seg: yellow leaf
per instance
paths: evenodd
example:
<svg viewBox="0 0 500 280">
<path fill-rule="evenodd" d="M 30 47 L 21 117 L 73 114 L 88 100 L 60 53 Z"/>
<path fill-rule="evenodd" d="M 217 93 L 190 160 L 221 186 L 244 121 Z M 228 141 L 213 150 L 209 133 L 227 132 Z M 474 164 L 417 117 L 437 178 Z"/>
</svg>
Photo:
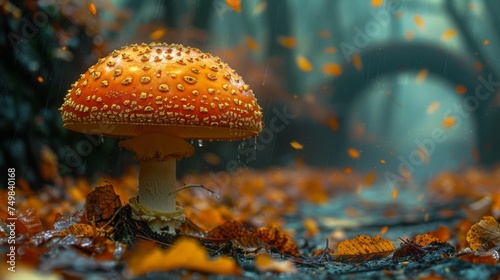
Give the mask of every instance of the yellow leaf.
<svg viewBox="0 0 500 280">
<path fill-rule="evenodd" d="M 295 265 L 292 261 L 288 260 L 284 261 L 279 261 L 274 259 L 270 256 L 266 254 L 259 254 L 255 259 L 255 264 L 257 269 L 261 272 L 265 272 L 267 271 L 279 273 L 296 273 L 297 271 Z"/>
<path fill-rule="evenodd" d="M 472 250 L 476 250 L 484 244 L 488 242 L 492 242 L 496 245 L 500 245 L 500 225 L 493 216 L 484 216 L 481 221 L 473 225 L 467 234 L 467 240 Z"/>
<path fill-rule="evenodd" d="M 210 259 L 205 250 L 195 239 L 186 239 L 182 238 L 177 240 L 166 252 L 161 249 L 148 243 L 141 242 L 137 244 L 136 250 L 126 259 L 130 273 L 134 276 L 139 276 L 150 272 L 159 271 L 169 271 L 179 269 L 184 269 L 192 271 L 196 271 L 205 273 L 225 275 L 240 275 L 242 272 L 234 260 L 226 256 L 222 256 L 215 259 Z"/>
</svg>

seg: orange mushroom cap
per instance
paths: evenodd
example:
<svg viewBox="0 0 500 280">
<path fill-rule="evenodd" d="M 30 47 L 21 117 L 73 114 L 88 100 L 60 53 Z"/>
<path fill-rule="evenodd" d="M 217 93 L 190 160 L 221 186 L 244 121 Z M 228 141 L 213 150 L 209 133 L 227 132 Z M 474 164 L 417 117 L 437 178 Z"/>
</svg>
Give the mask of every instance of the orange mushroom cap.
<svg viewBox="0 0 500 280">
<path fill-rule="evenodd" d="M 152 43 L 148 45 L 144 43 L 140 45 L 134 44 L 114 51 L 89 68 L 72 87 L 68 92 L 60 109 L 65 127 L 74 131 L 120 137 L 130 137 L 148 133 L 159 133 L 185 138 L 218 140 L 231 139 L 243 139 L 257 135 L 262 129 L 262 113 L 253 92 L 237 73 L 219 58 L 195 48 L 174 44 L 160 44 Z M 109 125 L 103 130 L 103 123 Z"/>
</svg>

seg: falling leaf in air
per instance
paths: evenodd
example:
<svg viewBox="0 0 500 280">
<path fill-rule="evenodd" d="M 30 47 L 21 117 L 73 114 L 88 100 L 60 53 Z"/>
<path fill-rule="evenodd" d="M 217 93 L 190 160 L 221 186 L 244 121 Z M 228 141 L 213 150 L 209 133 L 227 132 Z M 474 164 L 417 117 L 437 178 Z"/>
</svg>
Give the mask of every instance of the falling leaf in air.
<svg viewBox="0 0 500 280">
<path fill-rule="evenodd" d="M 254 16 L 255 15 L 258 15 L 264 11 L 267 7 L 267 1 L 262 1 L 257 5 L 256 5 L 253 11 Z"/>
<path fill-rule="evenodd" d="M 296 57 L 296 62 L 300 70 L 306 72 L 311 72 L 313 69 L 313 67 L 309 60 L 305 57 L 300 55 Z"/>
<path fill-rule="evenodd" d="M 255 259 L 255 263 L 256 267 L 260 272 L 264 272 L 268 271 L 278 273 L 285 273 L 289 274 L 298 273 L 294 263 L 290 260 L 280 261 L 273 258 L 267 254 L 259 254 Z"/>
<path fill-rule="evenodd" d="M 395 200 L 398 196 L 398 192 L 397 188 L 394 188 L 392 194 L 392 199 Z"/>
<path fill-rule="evenodd" d="M 422 16 L 418 15 L 415 15 L 413 19 L 415 24 L 419 30 L 424 30 L 425 28 L 425 22 Z"/>
<path fill-rule="evenodd" d="M 372 170 L 373 171 L 368 172 L 365 176 L 364 181 L 365 186 L 367 186 L 369 187 L 373 185 L 376 179 L 376 172 Z"/>
<path fill-rule="evenodd" d="M 169 248 L 165 251 L 159 248 L 152 243 L 146 242 L 139 242 L 136 246 L 136 250 L 127 257 L 126 261 L 128 265 L 129 273 L 134 276 L 138 276 L 157 271 L 168 271 L 180 269 L 185 269 L 191 271 L 224 275 L 238 275 L 242 273 L 235 261 L 227 256 L 223 256 L 213 259 L 209 257 L 205 249 L 195 239 L 187 238 L 180 238 Z"/>
<path fill-rule="evenodd" d="M 345 167 L 347 168 L 344 168 L 343 172 L 346 174 L 350 174 L 353 173 L 354 169 L 353 171 L 353 168 L 349 167 Z"/>
<path fill-rule="evenodd" d="M 85 206 L 84 208 L 87 214 L 87 218 L 89 222 L 95 221 L 98 226 L 101 226 L 107 223 L 110 218 L 112 218 L 115 213 L 121 206 L 121 202 L 119 197 L 114 191 L 112 185 L 106 185 L 104 186 L 96 187 L 96 189 L 87 195 Z"/>
<path fill-rule="evenodd" d="M 465 94 L 467 92 L 467 88 L 463 85 L 461 84 L 457 84 L 455 88 L 455 91 L 459 94 Z"/>
<path fill-rule="evenodd" d="M 379 7 L 383 5 L 383 0 L 372 0 L 371 3 L 372 6 L 375 7 Z"/>
<path fill-rule="evenodd" d="M 334 47 L 325 47 L 324 52 L 327 53 L 331 54 L 332 53 L 336 53 L 337 51 L 338 50 Z"/>
<path fill-rule="evenodd" d="M 380 234 L 384 234 L 387 233 L 387 232 L 389 228 L 388 226 L 383 226 L 380 231 Z"/>
<path fill-rule="evenodd" d="M 241 12 L 241 0 L 226 0 L 226 3 L 230 8 L 239 13 Z"/>
<path fill-rule="evenodd" d="M 303 220 L 303 224 L 305 229 L 305 233 L 306 237 L 310 238 L 316 236 L 320 231 L 318 225 L 314 219 L 312 218 L 306 218 Z"/>
<path fill-rule="evenodd" d="M 486 39 L 483 41 L 484 46 L 485 45 L 489 45 L 490 44 L 490 40 Z"/>
<path fill-rule="evenodd" d="M 456 36 L 457 32 L 455 29 L 447 29 L 441 36 L 441 40 L 444 41 L 448 41 L 452 39 Z"/>
<path fill-rule="evenodd" d="M 452 127 L 456 124 L 456 120 L 455 117 L 451 116 L 448 116 L 444 118 L 442 123 L 443 127 L 447 128 L 451 128 Z"/>
<path fill-rule="evenodd" d="M 426 111 L 428 115 L 429 114 L 432 114 L 436 112 L 439 108 L 440 107 L 440 103 L 439 101 L 435 101 L 433 102 L 428 106 Z"/>
<path fill-rule="evenodd" d="M 277 42 L 282 46 L 286 48 L 292 48 L 296 47 L 297 43 L 296 39 L 295 37 L 283 36 L 278 36 L 277 38 Z"/>
<path fill-rule="evenodd" d="M 353 53 L 355 54 L 352 54 L 351 59 L 354 66 L 357 71 L 361 71 L 363 67 L 362 64 L 361 56 L 357 53 Z"/>
<path fill-rule="evenodd" d="M 470 229 L 467 234 L 467 241 L 469 245 L 472 250 L 476 250 L 484 244 L 488 242 L 492 242 L 496 245 L 500 245 L 500 225 L 493 216 L 484 216 L 481 221 L 473 225 Z"/>
<path fill-rule="evenodd" d="M 429 71 L 427 70 L 429 69 L 423 68 L 425 69 L 421 69 L 418 73 L 417 75 L 416 82 L 418 84 L 422 84 L 425 80 L 427 76 Z"/>
<path fill-rule="evenodd" d="M 257 52 L 259 49 L 259 44 L 254 38 L 249 36 L 245 36 L 245 42 L 249 50 L 253 52 Z"/>
<path fill-rule="evenodd" d="M 291 141 L 290 143 L 291 147 L 297 150 L 301 150 L 305 147 L 303 145 L 296 141 Z"/>
<path fill-rule="evenodd" d="M 353 148 L 348 148 L 347 152 L 350 158 L 355 159 L 361 158 L 360 157 L 360 153 L 357 149 Z"/>
<path fill-rule="evenodd" d="M 391 241 L 385 239 L 380 236 L 376 235 L 372 238 L 366 235 L 357 235 L 354 239 L 348 240 L 343 241 L 339 243 L 337 252 L 334 256 L 337 261 L 356 262 L 365 261 L 384 258 L 390 254 L 395 251 L 395 247 Z"/>
<path fill-rule="evenodd" d="M 323 74 L 329 76 L 338 76 L 342 74 L 342 67 L 339 65 L 335 63 L 328 63 L 323 65 L 322 70 Z"/>
<path fill-rule="evenodd" d="M 340 127 L 339 121 L 337 117 L 335 116 L 329 116 L 327 120 L 328 127 L 335 132 L 338 132 Z"/>
<path fill-rule="evenodd" d="M 90 3 L 89 6 L 89 10 L 91 13 L 91 14 L 95 16 L 97 13 L 97 9 L 94 3 Z"/>
<path fill-rule="evenodd" d="M 165 36 L 166 32 L 166 29 L 164 27 L 160 26 L 152 32 L 151 33 L 149 36 L 151 40 L 156 41 L 161 39 Z"/>
</svg>

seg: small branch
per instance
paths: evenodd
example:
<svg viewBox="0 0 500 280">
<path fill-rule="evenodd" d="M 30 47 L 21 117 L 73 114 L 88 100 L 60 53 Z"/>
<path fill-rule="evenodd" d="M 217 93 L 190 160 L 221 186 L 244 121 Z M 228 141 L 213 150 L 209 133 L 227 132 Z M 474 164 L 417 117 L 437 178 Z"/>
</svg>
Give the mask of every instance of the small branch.
<svg viewBox="0 0 500 280">
<path fill-rule="evenodd" d="M 201 188 L 207 191 L 208 191 L 210 196 L 214 196 L 218 199 L 220 199 L 220 195 L 214 191 L 209 189 L 201 184 L 187 184 L 189 185 L 184 184 L 184 186 L 178 189 L 173 192 L 169 193 L 169 195 L 173 194 L 186 189 L 193 188 Z"/>
</svg>

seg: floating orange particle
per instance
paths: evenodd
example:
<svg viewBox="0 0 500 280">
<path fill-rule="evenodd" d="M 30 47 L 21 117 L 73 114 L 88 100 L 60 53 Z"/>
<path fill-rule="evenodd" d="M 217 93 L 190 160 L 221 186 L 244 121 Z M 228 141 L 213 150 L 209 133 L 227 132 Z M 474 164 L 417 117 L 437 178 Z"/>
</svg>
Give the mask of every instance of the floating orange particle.
<svg viewBox="0 0 500 280">
<path fill-rule="evenodd" d="M 326 47 L 324 50 L 325 53 L 336 53 L 337 51 L 338 50 L 334 47 Z"/>
<path fill-rule="evenodd" d="M 371 3 L 372 6 L 375 7 L 379 7 L 383 5 L 383 0 L 372 0 Z"/>
<path fill-rule="evenodd" d="M 309 60 L 303 56 L 300 55 L 296 57 L 296 62 L 300 70 L 304 71 L 305 72 L 311 72 L 313 69 L 313 67 Z"/>
<path fill-rule="evenodd" d="M 335 63 L 328 63 L 323 65 L 322 70 L 323 74 L 331 76 L 338 76 L 342 74 L 342 67 L 339 65 Z"/>
<path fill-rule="evenodd" d="M 425 28 L 425 22 L 422 16 L 418 15 L 415 15 L 413 19 L 415 24 L 419 30 L 424 30 Z"/>
<path fill-rule="evenodd" d="M 380 231 L 380 234 L 384 234 L 388 231 L 389 227 L 387 226 L 383 226 Z"/>
<path fill-rule="evenodd" d="M 160 27 L 158 28 L 152 32 L 149 36 L 151 40 L 156 40 L 154 41 L 161 39 L 165 35 L 166 31 L 167 30 L 163 27 Z"/>
<path fill-rule="evenodd" d="M 428 106 L 426 111 L 428 115 L 429 114 L 432 114 L 436 112 L 439 108 L 440 107 L 440 103 L 439 101 L 435 101 L 433 102 Z"/>
<path fill-rule="evenodd" d="M 311 218 L 307 218 L 303 220 L 303 224 L 305 229 L 306 236 L 309 238 L 316 236 L 319 232 L 319 228 L 315 220 Z"/>
<path fill-rule="evenodd" d="M 375 171 L 371 171 L 367 173 L 364 180 L 364 184 L 367 186 L 372 186 L 374 184 L 376 177 L 376 173 Z"/>
<path fill-rule="evenodd" d="M 486 39 L 483 41 L 484 46 L 485 45 L 489 45 L 490 44 L 490 40 Z"/>
<path fill-rule="evenodd" d="M 360 55 L 358 53 L 354 53 L 351 57 L 351 59 L 356 70 L 361 71 L 362 69 L 362 61 Z"/>
<path fill-rule="evenodd" d="M 327 30 L 323 30 L 319 32 L 319 36 L 323 38 L 329 38 L 330 36 L 330 32 L 326 31 Z"/>
<path fill-rule="evenodd" d="M 451 128 L 452 127 L 456 124 L 456 119 L 454 118 L 456 117 L 450 116 L 444 118 L 442 123 L 443 127 L 447 128 Z"/>
<path fill-rule="evenodd" d="M 226 0 L 226 3 L 230 8 L 239 13 L 241 12 L 241 1 L 239 0 Z"/>
<path fill-rule="evenodd" d="M 428 69 L 424 68 L 425 69 L 422 69 L 418 72 L 416 80 L 417 85 L 418 84 L 422 84 L 425 80 L 428 74 Z"/>
<path fill-rule="evenodd" d="M 415 37 L 415 33 L 411 30 L 407 30 L 409 31 L 406 31 L 404 37 L 405 35 L 405 39 L 410 40 L 411 40 Z"/>
<path fill-rule="evenodd" d="M 245 42 L 248 48 L 253 52 L 257 52 L 259 49 L 259 45 L 257 41 L 254 38 L 249 36 L 245 36 Z"/>
<path fill-rule="evenodd" d="M 345 174 L 349 174 L 353 173 L 353 169 L 351 167 L 347 167 L 343 170 Z"/>
<path fill-rule="evenodd" d="M 94 3 L 90 3 L 89 6 L 89 10 L 91 13 L 92 14 L 95 16 L 97 13 L 97 9 Z"/>
<path fill-rule="evenodd" d="M 262 1 L 254 8 L 253 13 L 255 15 L 257 15 L 261 13 L 267 8 L 267 3 L 268 5 L 267 1 Z"/>
<path fill-rule="evenodd" d="M 295 37 L 283 36 L 278 36 L 277 38 L 277 42 L 281 45 L 286 48 L 292 48 L 296 47 L 297 42 Z"/>
<path fill-rule="evenodd" d="M 419 156 L 422 160 L 424 164 L 428 164 L 430 161 L 430 157 L 428 152 L 427 149 L 422 146 L 421 145 L 418 149 L 418 154 Z"/>
<path fill-rule="evenodd" d="M 386 164 L 386 161 L 383 159 L 381 159 L 380 162 L 382 164 Z"/>
<path fill-rule="evenodd" d="M 350 157 L 354 159 L 358 159 L 360 157 L 360 153 L 357 149 L 353 148 L 348 148 L 347 152 L 349 156 Z"/>
<path fill-rule="evenodd" d="M 291 147 L 297 150 L 301 150 L 305 147 L 303 145 L 296 141 L 291 141 L 290 143 Z"/>
<path fill-rule="evenodd" d="M 467 88 L 463 85 L 462 84 L 458 84 L 457 86 L 456 84 L 455 91 L 459 94 L 465 94 L 467 92 Z"/>
<path fill-rule="evenodd" d="M 329 128 L 335 132 L 338 132 L 340 127 L 338 119 L 336 116 L 330 116 L 327 121 Z"/>
<path fill-rule="evenodd" d="M 37 80 L 39 83 L 43 83 L 44 81 L 43 77 L 42 76 L 38 76 L 37 79 Z"/>
<path fill-rule="evenodd" d="M 394 188 L 392 194 L 392 199 L 396 200 L 394 199 L 396 199 L 398 195 L 398 191 L 397 188 Z"/>
<path fill-rule="evenodd" d="M 441 40 L 444 41 L 448 41 L 452 39 L 456 36 L 457 32 L 455 29 L 447 29 L 441 36 Z"/>
</svg>

